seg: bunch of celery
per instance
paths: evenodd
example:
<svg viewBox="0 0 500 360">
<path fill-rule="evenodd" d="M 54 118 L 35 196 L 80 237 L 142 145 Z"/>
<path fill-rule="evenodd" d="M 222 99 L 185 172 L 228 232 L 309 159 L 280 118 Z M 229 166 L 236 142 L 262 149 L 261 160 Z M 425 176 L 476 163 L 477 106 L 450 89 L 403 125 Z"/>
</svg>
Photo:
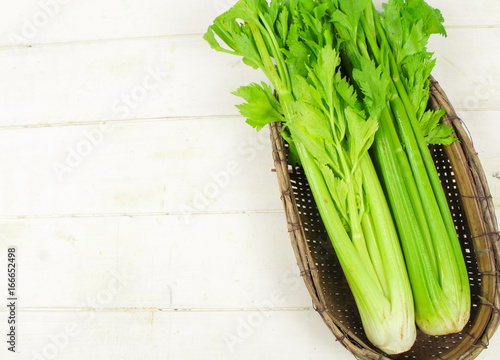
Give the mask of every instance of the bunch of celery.
<svg viewBox="0 0 500 360">
<path fill-rule="evenodd" d="M 320 0 L 290 1 L 240 0 L 235 6 L 217 18 L 204 37 L 214 49 L 243 57 L 245 63 L 264 72 L 279 96 L 279 103 L 273 96 L 271 87 L 264 83 L 241 87 L 235 94 L 247 101 L 238 108 L 248 123 L 258 129 L 271 122 L 284 122 L 283 135 L 290 144 L 291 158 L 303 166 L 320 213 L 355 298 L 367 336 L 373 344 L 389 354 L 404 352 L 412 346 L 416 336 L 415 321 L 422 330 L 430 334 L 444 334 L 461 330 L 469 317 L 470 299 L 467 272 L 446 200 L 427 147 L 428 142 L 450 143 L 453 139 L 450 128 L 438 123 L 443 112 L 427 111 L 428 77 L 434 63 L 425 47 L 430 33 L 444 32 L 439 12 L 431 8 L 422 0 L 390 0 L 382 14 L 376 12 L 370 0 Z"/>
<path fill-rule="evenodd" d="M 380 129 L 377 133 L 372 152 L 384 185 L 399 232 L 414 296 L 417 324 L 426 334 L 441 335 L 460 331 L 469 319 L 470 311 L 470 292 L 468 275 L 446 198 L 426 143 L 439 143 L 448 144 L 454 140 L 451 128 L 438 123 L 443 112 L 426 111 L 429 94 L 429 76 L 434 64 L 425 46 L 431 33 L 445 33 L 440 12 L 432 8 L 422 0 L 393 0 L 386 4 L 383 14 L 378 14 L 370 0 L 356 1 L 358 8 L 353 10 L 349 1 L 330 2 L 336 36 L 342 41 L 341 47 L 347 64 L 346 69 L 360 89 L 366 102 L 370 100 L 374 92 L 388 85 L 389 94 L 388 103 L 379 119 Z M 379 73 L 364 70 L 376 67 Z M 370 72 L 373 76 L 364 76 Z"/>
</svg>

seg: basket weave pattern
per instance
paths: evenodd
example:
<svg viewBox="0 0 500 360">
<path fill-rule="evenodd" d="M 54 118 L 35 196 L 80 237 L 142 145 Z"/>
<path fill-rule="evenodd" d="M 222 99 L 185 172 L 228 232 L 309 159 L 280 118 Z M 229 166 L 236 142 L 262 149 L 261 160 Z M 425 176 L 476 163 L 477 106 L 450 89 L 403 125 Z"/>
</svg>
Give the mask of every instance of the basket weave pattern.
<svg viewBox="0 0 500 360">
<path fill-rule="evenodd" d="M 426 335 L 418 331 L 417 341 L 410 351 L 397 355 L 388 356 L 371 345 L 364 334 L 359 314 L 351 292 L 320 217 L 305 175 L 300 167 L 292 168 L 287 161 L 287 145 L 280 134 L 282 124 L 274 123 L 270 125 L 274 161 L 291 240 L 301 275 L 312 298 L 313 305 L 333 334 L 356 358 L 377 360 L 390 359 L 441 359 L 446 360 L 473 359 L 487 346 L 500 321 L 500 294 L 498 290 L 499 283 L 500 253 L 499 235 L 493 204 L 484 173 L 472 143 L 449 101 L 437 82 L 431 77 L 430 104 L 433 108 L 443 107 L 448 111 L 443 120 L 454 128 L 459 141 L 449 146 L 434 145 L 430 147 L 455 223 L 469 273 L 472 301 L 471 318 L 461 333 L 437 337 Z"/>
</svg>

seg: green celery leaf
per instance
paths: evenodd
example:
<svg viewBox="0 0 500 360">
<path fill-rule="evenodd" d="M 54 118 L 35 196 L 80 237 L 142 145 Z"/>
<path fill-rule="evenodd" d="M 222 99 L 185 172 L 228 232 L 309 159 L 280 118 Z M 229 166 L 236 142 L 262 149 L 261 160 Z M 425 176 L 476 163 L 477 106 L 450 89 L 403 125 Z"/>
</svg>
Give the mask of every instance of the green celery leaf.
<svg viewBox="0 0 500 360">
<path fill-rule="evenodd" d="M 361 61 L 361 70 L 355 69 L 353 71 L 353 77 L 364 95 L 364 102 L 367 110 L 371 117 L 378 118 L 379 115 L 387 105 L 388 101 L 388 90 L 390 79 L 388 73 L 382 69 L 382 66 L 377 67 L 373 61 L 363 58 Z"/>
<path fill-rule="evenodd" d="M 215 51 L 223 52 L 235 55 L 239 55 L 234 51 L 233 51 L 223 48 L 218 42 L 215 37 L 214 33 L 217 29 L 218 28 L 214 25 L 210 25 L 208 29 L 203 38 L 208 42 L 212 49 L 217 50 Z"/>
<path fill-rule="evenodd" d="M 336 158 L 331 156 L 327 150 L 326 150 L 324 138 L 311 136 L 307 131 L 307 128 L 303 126 L 305 124 L 298 124 L 294 120 L 294 123 L 287 123 L 289 130 L 290 128 L 290 133 L 295 142 L 303 144 L 305 147 L 318 162 L 331 166 L 336 169 L 337 165 Z"/>
<path fill-rule="evenodd" d="M 453 128 L 445 124 L 440 124 L 436 126 L 426 138 L 427 143 L 432 144 L 438 144 L 449 145 L 453 143 L 454 141 L 459 140 L 453 135 L 454 131 Z"/>
<path fill-rule="evenodd" d="M 283 49 L 282 51 L 285 55 L 287 64 L 294 74 L 298 74 L 304 76 L 307 74 L 307 68 L 306 64 L 309 62 L 309 58 L 310 54 L 308 47 L 300 40 L 299 29 L 297 24 L 290 25 L 287 41 L 287 45 L 288 49 Z"/>
<path fill-rule="evenodd" d="M 353 174 L 356 169 L 362 156 L 367 152 L 373 143 L 375 134 L 378 130 L 379 124 L 376 118 L 371 117 L 366 121 L 349 107 L 344 111 L 346 112 L 345 116 L 348 123 L 349 134 L 348 138 L 351 163 Z"/>
<path fill-rule="evenodd" d="M 278 34 L 281 42 L 280 46 L 283 47 L 286 42 L 288 37 L 289 25 L 289 13 L 288 8 L 285 7 L 284 6 L 279 14 L 279 18 L 276 24 Z"/>
<path fill-rule="evenodd" d="M 401 16 L 401 7 L 404 1 L 400 0 L 392 0 L 385 4 L 384 3 L 384 8 L 383 17 L 380 19 L 385 29 L 388 40 L 391 45 L 391 47 L 397 51 L 403 46 L 403 37 L 404 35 Z"/>
<path fill-rule="evenodd" d="M 343 0 L 339 2 L 340 8 L 347 16 L 351 25 L 351 29 L 356 29 L 358 25 L 361 16 L 363 12 L 369 4 L 371 0 Z"/>
<path fill-rule="evenodd" d="M 453 135 L 454 131 L 452 127 L 442 123 L 440 123 L 441 118 L 446 112 L 445 108 L 441 108 L 435 111 L 431 110 L 426 111 L 423 115 L 419 121 L 420 129 L 425 139 L 428 144 L 439 144 L 448 145 L 452 143 L 458 139 Z"/>
<path fill-rule="evenodd" d="M 359 100 L 356 93 L 354 88 L 344 76 L 343 78 L 340 71 L 335 74 L 335 87 L 337 94 L 342 100 L 342 107 L 350 107 L 351 111 L 355 111 L 359 115 L 364 118 L 365 114 L 362 103 Z"/>
<path fill-rule="evenodd" d="M 334 80 L 337 69 L 340 64 L 340 57 L 338 52 L 328 44 L 320 50 L 316 66 L 310 72 L 312 71 L 320 83 L 325 95 L 324 96 L 326 100 L 331 96 L 328 94 L 332 94 L 336 91 L 334 88 Z M 334 104 L 328 104 L 332 109 Z"/>
<path fill-rule="evenodd" d="M 226 13 L 225 13 L 215 19 L 214 24 L 209 27 L 207 32 L 204 36 L 204 38 L 210 45 L 213 49 L 219 51 L 235 55 L 243 56 L 243 61 L 254 68 L 262 67 L 263 65 L 261 58 L 255 44 L 251 33 L 248 28 L 237 23 L 235 19 L 228 18 Z M 221 46 L 215 37 L 216 35 L 226 44 L 234 51 L 227 50 Z"/>
<path fill-rule="evenodd" d="M 295 124 L 300 124 L 306 131 L 310 136 L 322 138 L 329 141 L 332 137 L 331 130 L 329 126 L 329 120 L 321 110 L 305 102 L 301 101 L 294 102 L 294 108 L 295 114 L 298 118 L 293 120 Z"/>
<path fill-rule="evenodd" d="M 440 34 L 446 36 L 446 31 L 443 25 L 444 19 L 439 9 L 433 8 L 429 5 L 423 0 L 406 0 L 407 5 L 408 9 L 408 14 L 411 14 L 412 17 L 417 20 L 423 20 L 425 33 L 429 35 L 432 34 Z"/>
<path fill-rule="evenodd" d="M 237 88 L 239 89 L 232 94 L 243 98 L 247 102 L 236 106 L 240 111 L 241 115 L 247 119 L 246 122 L 250 125 L 258 130 L 270 123 L 284 121 L 280 104 L 274 97 L 270 86 L 263 82 L 260 85 L 255 83 Z"/>
<path fill-rule="evenodd" d="M 321 96 L 317 88 L 308 83 L 306 79 L 302 76 L 298 75 L 294 75 L 292 78 L 292 89 L 294 97 L 299 101 L 309 104 L 318 108 L 324 108 L 322 101 Z"/>
<path fill-rule="evenodd" d="M 287 126 L 293 139 L 298 142 L 304 144 L 313 157 L 321 163 L 330 166 L 336 171 L 340 171 L 338 168 L 338 155 L 334 147 L 327 146 L 333 142 L 328 119 L 322 111 L 310 105 L 300 101 L 295 101 L 293 105 L 294 116 L 293 121 L 288 122 Z"/>
<path fill-rule="evenodd" d="M 343 27 L 345 31 L 350 31 L 351 28 L 351 24 L 349 19 L 347 15 L 341 11 L 340 10 L 336 10 L 331 16 L 331 21 L 336 24 L 337 27 L 339 25 Z"/>
<path fill-rule="evenodd" d="M 431 110 L 424 112 L 423 116 L 419 119 L 419 123 L 422 135 L 425 137 L 429 135 L 434 128 L 438 125 L 441 118 L 445 112 L 444 108 L 439 111 L 433 111 Z"/>
<path fill-rule="evenodd" d="M 225 13 L 219 17 L 227 17 L 231 19 L 239 19 L 245 22 L 255 24 L 260 24 L 259 14 L 263 14 L 268 13 L 269 9 L 268 4 L 266 0 L 239 0 L 236 4 Z"/>
<path fill-rule="evenodd" d="M 422 52 L 426 52 L 426 45 L 429 37 L 425 35 L 422 26 L 422 20 L 417 23 L 413 25 L 411 29 L 401 50 L 397 54 L 397 59 L 398 63 L 402 62 L 406 57 Z"/>
</svg>

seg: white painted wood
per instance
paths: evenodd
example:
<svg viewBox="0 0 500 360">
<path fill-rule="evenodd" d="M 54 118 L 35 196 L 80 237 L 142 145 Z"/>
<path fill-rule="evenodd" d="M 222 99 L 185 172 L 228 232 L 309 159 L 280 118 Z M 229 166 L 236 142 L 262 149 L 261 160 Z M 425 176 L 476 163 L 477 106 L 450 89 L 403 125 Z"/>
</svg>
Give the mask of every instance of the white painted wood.
<svg viewBox="0 0 500 360">
<path fill-rule="evenodd" d="M 48 128 L 8 129 L 0 131 L 0 163 L 9 168 L 0 179 L 0 187 L 10 191 L 2 192 L 0 203 L 0 216 L 76 214 L 155 213 L 189 213 L 278 210 L 282 209 L 276 177 L 271 171 L 273 164 L 268 130 L 257 133 L 240 118 L 232 118 L 172 121 L 148 121 L 125 124 L 52 127 Z"/>
<path fill-rule="evenodd" d="M 78 309 L 100 308 L 107 309 L 238 309 L 311 307 L 311 301 L 300 276 L 290 242 L 283 212 L 252 214 L 168 216 L 29 219 L 0 221 L 0 237 L 6 242 L 1 251 L 6 254 L 6 246 L 17 245 L 18 251 L 20 304 L 24 308 L 65 309 L 69 308 Z M 40 291 L 39 283 L 54 283 L 45 291 Z"/>
<path fill-rule="evenodd" d="M 133 0 L 126 1 L 116 0 L 105 0 L 97 2 L 85 2 L 69 0 L 30 0 L 21 2 L 14 2 L 2 1 L 2 6 L 4 10 L 0 16 L 1 30 L 0 46 L 11 46 L 19 44 L 37 44 L 96 40 L 105 39 L 128 38 L 199 33 L 204 32 L 216 16 L 236 2 L 232 0 L 193 0 L 189 1 Z"/>
<path fill-rule="evenodd" d="M 136 0 L 123 1 L 119 0 L 103 0 L 98 2 L 66 0 L 28 0 L 15 2 L 4 0 L 0 3 L 3 10 L 0 16 L 0 46 L 26 45 L 95 40 L 160 36 L 185 34 L 204 33 L 215 17 L 237 0 L 192 0 L 188 1 Z M 429 4 L 442 10 L 445 20 L 445 25 L 449 27 L 480 26 L 500 26 L 500 3 L 495 0 L 461 1 L 443 0 L 431 0 Z M 386 2 L 378 0 L 377 3 Z"/>
<path fill-rule="evenodd" d="M 486 175 L 495 206 L 500 207 L 500 146 L 498 140 L 498 136 L 500 133 L 500 112 L 496 111 L 476 111 L 472 112 L 464 111 L 460 115 L 473 141 L 474 147 L 477 153 Z"/>
<path fill-rule="evenodd" d="M 214 52 L 200 37 L 215 15 L 235 1 L 231 0 L 194 0 L 185 2 L 157 0 L 98 1 L 44 0 L 0 1 L 0 170 L 0 265 L 4 268 L 7 245 L 19 248 L 19 351 L 14 356 L 0 347 L 0 359 L 37 359 L 33 352 L 56 350 L 45 359 L 215 359 L 220 360 L 245 359 L 352 359 L 310 307 L 310 300 L 300 279 L 288 237 L 272 163 L 267 130 L 258 135 L 242 121 L 233 105 L 240 101 L 229 93 L 239 86 L 264 77 L 245 66 L 236 58 Z M 500 83 L 499 50 L 500 3 L 495 0 L 468 1 L 432 0 L 431 4 L 443 10 L 449 38 L 434 37 L 429 48 L 436 53 L 438 63 L 434 73 L 469 128 L 490 185 L 500 219 L 499 148 Z M 66 2 L 27 38 L 18 47 L 10 35 L 28 30 L 27 22 L 44 20 L 42 4 Z M 477 360 L 496 360 L 500 347 L 498 333 Z M 58 179 L 54 164 L 71 166 L 71 170 Z M 62 334 L 81 330 L 77 336 L 69 335 L 67 345 Z M 6 321 L 1 320 L 0 330 L 6 334 Z M 1 307 L 0 317 L 6 319 L 6 307 Z M 221 171 L 237 173 L 226 178 Z"/>
<path fill-rule="evenodd" d="M 0 77 L 3 81 L 0 91 L 0 103 L 3 111 L 0 125 L 15 125 L 87 122 L 92 121 L 138 119 L 163 117 L 234 115 L 239 113 L 233 106 L 241 101 L 231 93 L 239 86 L 264 79 L 261 73 L 243 64 L 238 57 L 215 53 L 201 37 L 189 37 L 158 38 L 61 45 L 3 50 L 0 57 Z"/>
<path fill-rule="evenodd" d="M 445 20 L 444 25 L 449 28 L 453 27 L 468 27 L 468 28 L 480 26 L 500 26 L 500 3 L 495 0 L 485 0 L 473 1 L 475 2 L 460 0 L 456 1 L 450 0 L 428 0 L 427 3 L 440 10 Z"/>
<path fill-rule="evenodd" d="M 8 355 L 2 358 L 8 360 L 14 359 L 31 360 L 50 359 L 54 354 L 57 359 L 69 360 L 74 359 L 138 360 L 143 359 L 154 360 L 167 359 L 198 360 L 202 358 L 212 360 L 253 360 L 257 359 L 270 360 L 279 359 L 300 360 L 304 359 L 325 360 L 334 358 L 340 360 L 350 360 L 354 357 L 335 340 L 318 315 L 312 310 L 305 311 L 285 311 L 255 312 L 245 311 L 187 312 L 50 312 L 37 311 L 22 312 L 24 324 L 20 336 L 24 339 L 23 352 L 12 356 Z"/>
<path fill-rule="evenodd" d="M 465 109 L 500 110 L 500 68 L 496 60 L 500 55 L 500 28 L 454 28 L 448 30 L 448 37 L 436 36 L 431 37 L 429 50 L 434 51 L 437 61 L 433 74 L 445 91 L 456 109 Z"/>
<path fill-rule="evenodd" d="M 317 314 L 312 310 L 301 311 L 237 312 L 65 312 L 26 311 L 21 314 L 26 325 L 21 329 L 21 336 L 25 339 L 22 352 L 14 355 L 6 354 L 5 359 L 37 360 L 54 358 L 67 360 L 72 359 L 108 359 L 112 360 L 167 359 L 197 360 L 201 358 L 212 360 L 230 360 L 234 359 L 249 360 L 259 359 L 268 360 L 280 359 L 299 360 L 305 359 L 324 360 L 352 360 L 353 356 L 336 341 Z M 491 341 L 488 349 L 477 358 L 481 360 L 496 360 L 500 349 L 498 342 Z"/>
<path fill-rule="evenodd" d="M 209 48 L 203 39 L 196 37 L 158 38 L 75 44 L 3 50 L 0 59 L 0 77 L 3 81 L 0 91 L 0 104 L 3 110 L 0 126 L 43 124 L 65 124 L 109 120 L 123 120 L 174 117 L 235 115 L 239 113 L 233 106 L 241 101 L 230 93 L 239 86 L 264 79 L 261 73 L 246 66 L 236 57 L 218 53 Z M 450 29 L 448 38 L 433 37 L 429 49 L 435 52 L 438 60 L 434 74 L 458 109 L 500 109 L 500 68 L 496 60 L 500 55 L 500 37 L 500 29 Z"/>
</svg>

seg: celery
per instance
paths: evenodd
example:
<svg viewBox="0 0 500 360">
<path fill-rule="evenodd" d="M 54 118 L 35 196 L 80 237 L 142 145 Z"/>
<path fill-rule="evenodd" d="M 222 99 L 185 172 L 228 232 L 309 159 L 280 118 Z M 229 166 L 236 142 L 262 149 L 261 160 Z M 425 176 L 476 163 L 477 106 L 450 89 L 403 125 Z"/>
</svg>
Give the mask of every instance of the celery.
<svg viewBox="0 0 500 360">
<path fill-rule="evenodd" d="M 341 20 L 346 16 L 342 0 L 335 9 L 336 29 L 343 42 L 344 53 L 352 56 L 346 60 L 350 65 L 351 78 L 363 94 L 365 99 L 373 96 L 373 90 L 385 85 L 381 78 L 390 79 L 388 100 L 390 107 L 380 119 L 380 130 L 376 138 L 373 154 L 377 158 L 378 170 L 382 175 L 400 234 L 414 294 L 417 324 L 425 332 L 432 335 L 441 335 L 461 331 L 468 320 L 470 312 L 470 293 L 467 271 L 446 199 L 424 137 L 425 128 L 428 142 L 450 143 L 455 139 L 451 136 L 451 130 L 442 125 L 438 125 L 437 117 L 443 113 L 426 112 L 428 93 L 428 76 L 434 64 L 425 46 L 431 33 L 444 33 L 439 12 L 431 8 L 423 0 L 391 0 L 385 7 L 385 11 L 379 16 L 370 1 L 364 10 L 359 22 L 351 24 Z M 387 154 L 382 153 L 381 146 L 391 146 Z M 400 211 L 402 202 L 407 202 L 412 205 Z M 388 159 L 393 156 L 394 169 L 389 166 Z M 375 69 L 380 69 L 381 76 L 368 76 L 375 73 Z M 357 54 L 360 58 L 353 62 L 352 54 Z M 414 227 L 412 235 L 406 229 L 410 226 Z M 400 176 L 394 177 L 396 171 Z"/>
<path fill-rule="evenodd" d="M 279 103 L 272 98 L 270 86 L 253 84 L 239 88 L 235 94 L 244 98 L 247 102 L 238 106 L 249 124 L 259 129 L 268 122 L 285 121 L 284 134 L 295 151 L 295 156 L 303 167 L 324 223 L 357 303 L 367 336 L 373 344 L 390 354 L 407 351 L 415 341 L 416 333 L 412 293 L 394 222 L 377 174 L 368 153 L 378 127 L 377 114 L 367 116 L 352 87 L 340 72 L 340 59 L 326 14 L 327 6 L 316 2 L 284 2 L 272 1 L 270 7 L 263 1 L 239 1 L 233 8 L 215 20 L 205 37 L 214 49 L 244 56 L 244 61 L 261 69 L 279 94 Z M 232 49 L 223 49 L 216 40 L 214 33 Z M 382 97 L 373 103 L 377 108 L 383 109 Z M 237 19 L 243 20 L 245 24 L 238 24 Z"/>
<path fill-rule="evenodd" d="M 425 47 L 431 33 L 443 33 L 441 14 L 421 0 L 390 0 L 383 13 L 378 13 L 370 0 L 271 0 L 239 0 L 236 5 L 217 18 L 204 37 L 215 50 L 243 57 L 245 63 L 264 72 L 273 87 L 263 83 L 240 87 L 235 93 L 247 102 L 237 106 L 249 124 L 259 130 L 269 122 L 284 122 L 282 134 L 290 144 L 290 157 L 303 167 L 322 218 L 357 303 L 367 337 L 373 344 L 389 354 L 403 353 L 412 346 L 416 336 L 415 321 L 423 331 L 434 335 L 460 331 L 468 320 L 470 309 L 470 293 L 466 268 L 444 195 L 426 143 L 449 143 L 455 140 L 451 135 L 451 129 L 438 122 L 443 112 L 427 111 L 428 78 L 434 62 Z M 272 87 L 279 96 L 279 102 L 273 97 Z"/>
</svg>

